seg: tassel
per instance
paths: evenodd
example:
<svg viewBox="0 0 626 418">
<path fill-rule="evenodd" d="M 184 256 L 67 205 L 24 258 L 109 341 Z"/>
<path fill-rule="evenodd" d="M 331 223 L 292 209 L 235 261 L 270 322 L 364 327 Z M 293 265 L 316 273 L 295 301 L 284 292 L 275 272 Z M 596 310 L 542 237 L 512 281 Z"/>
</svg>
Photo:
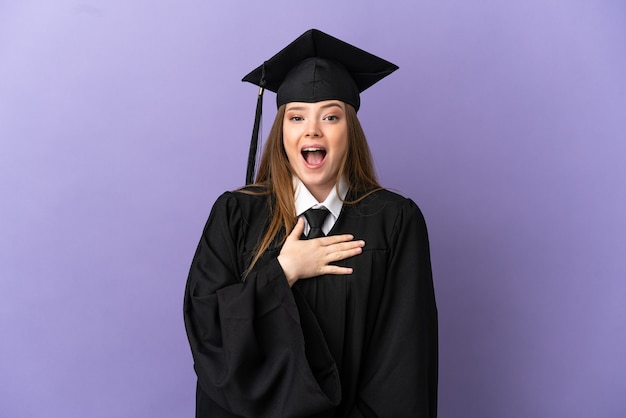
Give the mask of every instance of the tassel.
<svg viewBox="0 0 626 418">
<path fill-rule="evenodd" d="M 259 136 L 260 124 L 262 112 L 263 96 L 264 88 L 260 87 L 258 96 L 254 122 L 252 136 L 250 144 L 247 168 L 246 181 L 246 185 L 254 183 L 255 168 L 257 151 Z"/>
<path fill-rule="evenodd" d="M 262 69 L 261 79 L 259 85 L 260 87 L 258 95 L 253 129 L 248 158 L 246 178 L 246 185 L 253 184 L 254 182 L 256 158 L 259 139 L 259 133 L 263 103 L 263 97 L 265 82 L 265 63 L 263 63 L 261 71 Z"/>
</svg>

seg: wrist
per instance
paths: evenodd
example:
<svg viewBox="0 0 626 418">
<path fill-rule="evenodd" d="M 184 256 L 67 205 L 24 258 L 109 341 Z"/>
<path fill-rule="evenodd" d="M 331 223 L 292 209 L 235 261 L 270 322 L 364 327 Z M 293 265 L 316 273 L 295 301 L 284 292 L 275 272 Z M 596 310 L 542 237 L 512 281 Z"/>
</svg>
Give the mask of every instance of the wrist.
<svg viewBox="0 0 626 418">
<path fill-rule="evenodd" d="M 298 280 L 298 277 L 293 273 L 289 267 L 289 263 L 286 261 L 282 255 L 277 256 L 277 260 L 279 264 L 288 283 L 289 287 L 292 287 L 294 283 Z"/>
</svg>

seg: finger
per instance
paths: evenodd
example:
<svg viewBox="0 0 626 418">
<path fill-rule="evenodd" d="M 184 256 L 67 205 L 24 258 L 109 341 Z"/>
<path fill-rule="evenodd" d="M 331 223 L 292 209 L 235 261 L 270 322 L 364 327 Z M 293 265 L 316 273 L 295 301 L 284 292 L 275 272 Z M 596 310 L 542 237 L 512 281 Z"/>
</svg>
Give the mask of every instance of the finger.
<svg viewBox="0 0 626 418">
<path fill-rule="evenodd" d="M 325 247 L 329 253 L 339 251 L 351 250 L 357 248 L 362 248 L 365 246 L 365 242 L 362 240 L 358 240 L 354 241 L 351 241 L 336 243 Z"/>
<path fill-rule="evenodd" d="M 335 251 L 330 253 L 326 256 L 325 261 L 329 263 L 338 261 L 346 259 L 357 255 L 362 253 L 362 247 L 357 247 L 339 251 Z"/>
<path fill-rule="evenodd" d="M 343 267 L 332 265 L 326 265 L 321 270 L 320 268 L 322 276 L 323 274 L 344 275 L 348 275 L 353 273 L 353 269 L 348 267 Z"/>
<path fill-rule="evenodd" d="M 324 246 L 326 246 L 331 245 L 343 242 L 351 241 L 354 240 L 354 236 L 350 234 L 344 234 L 342 235 L 335 235 L 318 238 L 314 239 L 320 241 L 318 242 Z"/>
</svg>

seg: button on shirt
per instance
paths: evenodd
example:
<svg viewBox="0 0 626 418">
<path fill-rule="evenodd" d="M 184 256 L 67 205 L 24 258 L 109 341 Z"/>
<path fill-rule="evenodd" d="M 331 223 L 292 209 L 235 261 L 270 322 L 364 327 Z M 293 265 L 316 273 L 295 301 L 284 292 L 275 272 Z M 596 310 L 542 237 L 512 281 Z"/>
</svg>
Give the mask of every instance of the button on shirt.
<svg viewBox="0 0 626 418">
<path fill-rule="evenodd" d="M 308 235 L 310 228 L 305 218 L 301 215 L 310 208 L 317 208 L 324 207 L 329 210 L 329 214 L 326 218 L 321 230 L 326 234 L 331 230 L 339 216 L 343 205 L 343 201 L 347 193 L 347 183 L 342 179 L 339 183 L 339 187 L 333 187 L 326 199 L 322 202 L 318 202 L 302 182 L 299 178 L 294 177 L 294 181 L 295 191 L 294 195 L 296 212 L 297 216 L 305 219 L 305 227 L 304 234 Z"/>
</svg>

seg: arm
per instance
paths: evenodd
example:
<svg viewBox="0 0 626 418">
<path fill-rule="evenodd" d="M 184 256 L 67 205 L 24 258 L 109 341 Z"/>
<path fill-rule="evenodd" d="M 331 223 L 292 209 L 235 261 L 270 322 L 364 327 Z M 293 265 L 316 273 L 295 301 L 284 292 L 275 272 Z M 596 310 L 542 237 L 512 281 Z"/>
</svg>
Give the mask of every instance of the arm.
<svg viewBox="0 0 626 418">
<path fill-rule="evenodd" d="M 185 323 L 200 387 L 209 398 L 226 411 L 245 417 L 291 416 L 317 412 L 331 408 L 339 402 L 340 396 L 339 382 L 336 367 L 326 348 L 311 361 L 306 356 L 305 341 L 296 304 L 284 274 L 275 256 L 251 274 L 242 282 L 240 278 L 244 267 L 241 254 L 243 237 L 241 228 L 248 227 L 233 195 L 225 194 L 216 202 L 205 228 L 192 263 L 186 287 L 184 309 Z"/>
<path fill-rule="evenodd" d="M 395 223 L 387 274 L 377 315 L 362 367 L 356 404 L 350 417 L 390 417 L 435 418 L 437 413 L 437 382 L 438 354 L 437 315 L 432 278 L 427 232 L 423 216 L 415 203 L 407 199 L 403 204 Z"/>
</svg>

